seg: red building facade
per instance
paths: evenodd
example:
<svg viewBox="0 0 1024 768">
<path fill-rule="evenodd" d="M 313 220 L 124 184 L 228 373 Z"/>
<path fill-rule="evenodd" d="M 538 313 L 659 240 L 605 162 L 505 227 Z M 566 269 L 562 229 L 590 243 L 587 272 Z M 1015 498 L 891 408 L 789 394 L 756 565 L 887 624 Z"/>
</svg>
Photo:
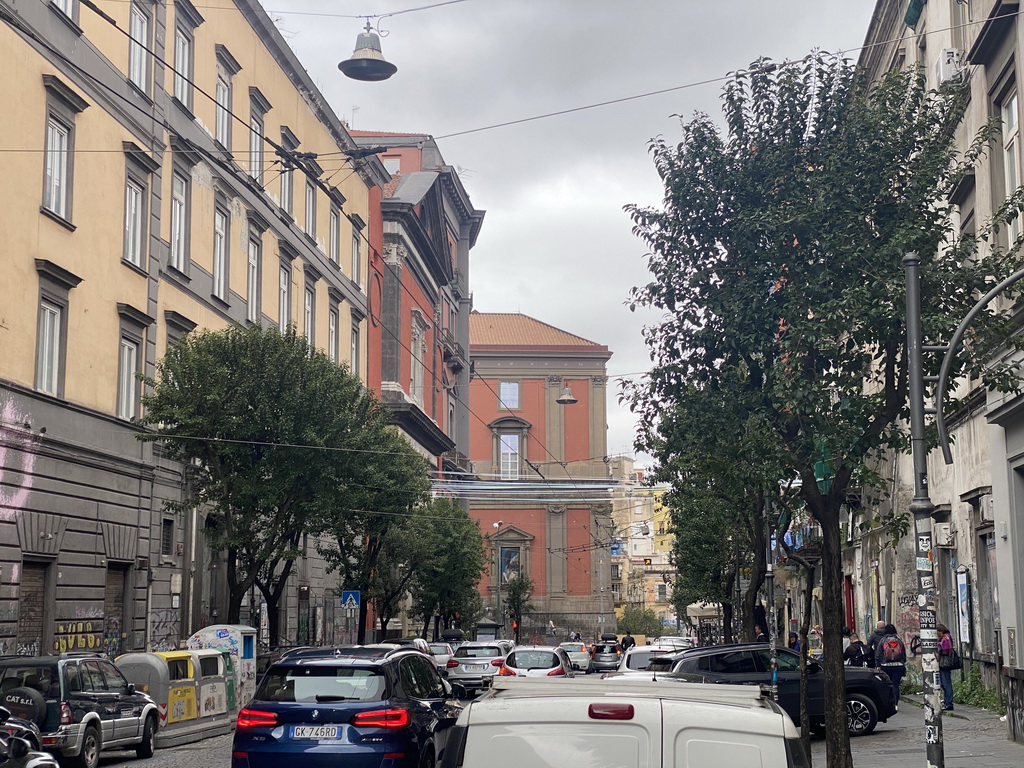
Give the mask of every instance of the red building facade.
<svg viewBox="0 0 1024 768">
<path fill-rule="evenodd" d="M 475 368 L 471 388 L 470 456 L 476 478 L 470 495 L 470 513 L 481 525 L 490 546 L 490 567 L 479 588 L 490 618 L 504 622 L 501 589 L 515 575 L 528 574 L 533 584 L 533 613 L 524 619 L 520 637 L 527 638 L 578 631 L 589 637 L 615 628 L 610 596 L 610 545 L 613 533 L 608 488 L 606 404 L 608 348 L 522 314 L 471 313 L 470 318 L 470 354 Z"/>
</svg>

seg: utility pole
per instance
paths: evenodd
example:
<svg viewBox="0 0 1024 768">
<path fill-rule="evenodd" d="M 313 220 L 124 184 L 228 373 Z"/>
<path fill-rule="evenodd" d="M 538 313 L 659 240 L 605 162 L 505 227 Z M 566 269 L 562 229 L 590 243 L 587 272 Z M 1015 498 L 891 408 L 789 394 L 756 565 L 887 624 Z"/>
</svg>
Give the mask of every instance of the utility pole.
<svg viewBox="0 0 1024 768">
<path fill-rule="evenodd" d="M 774 571 L 775 540 L 774 527 L 771 517 L 772 502 L 766 502 L 766 549 L 766 587 L 768 602 L 766 617 L 767 628 L 770 647 L 771 673 L 771 693 L 773 701 L 778 701 L 778 655 L 777 622 L 775 602 Z"/>
<path fill-rule="evenodd" d="M 946 352 L 946 347 L 924 347 L 922 339 L 920 277 L 920 256 L 912 251 L 903 257 L 906 289 L 907 354 L 911 439 L 914 480 L 914 497 L 909 506 L 915 521 L 915 545 L 923 668 L 926 759 L 929 768 L 944 768 L 944 753 L 936 625 L 936 586 L 932 545 L 932 514 L 935 509 L 928 492 L 927 459 L 928 453 L 925 434 L 924 374 L 922 364 L 922 352 Z M 938 377 L 928 377 L 937 382 Z"/>
</svg>

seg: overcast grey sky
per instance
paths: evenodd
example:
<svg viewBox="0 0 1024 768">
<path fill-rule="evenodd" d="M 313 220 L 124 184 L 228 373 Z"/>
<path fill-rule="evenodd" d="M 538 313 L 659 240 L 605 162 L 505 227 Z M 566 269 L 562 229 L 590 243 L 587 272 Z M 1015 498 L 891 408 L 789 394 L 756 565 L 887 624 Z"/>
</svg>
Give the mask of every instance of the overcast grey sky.
<svg viewBox="0 0 1024 768">
<path fill-rule="evenodd" d="M 677 114 L 689 120 L 697 110 L 718 116 L 722 82 L 698 83 L 723 77 L 763 55 L 777 60 L 799 58 L 816 48 L 831 51 L 856 49 L 863 42 L 876 0 L 471 0 L 380 19 L 383 53 L 399 70 L 390 80 L 374 84 L 348 80 L 337 69 L 337 62 L 350 57 L 363 20 L 294 13 L 364 15 L 393 13 L 430 4 L 437 0 L 261 0 L 339 116 L 356 129 L 427 133 L 437 137 L 445 161 L 458 168 L 475 206 L 488 212 L 471 260 L 470 283 L 476 309 L 488 312 L 521 312 L 608 347 L 614 352 L 610 364 L 608 453 L 632 453 L 635 419 L 617 403 L 617 376 L 643 373 L 650 365 L 640 330 L 652 316 L 630 312 L 624 304 L 630 287 L 647 281 L 643 244 L 632 235 L 624 204 L 658 204 L 663 192 L 647 151 L 652 136 L 679 137 Z M 672 92 L 525 123 L 446 138 L 452 134 L 519 119 L 691 84 Z"/>
</svg>

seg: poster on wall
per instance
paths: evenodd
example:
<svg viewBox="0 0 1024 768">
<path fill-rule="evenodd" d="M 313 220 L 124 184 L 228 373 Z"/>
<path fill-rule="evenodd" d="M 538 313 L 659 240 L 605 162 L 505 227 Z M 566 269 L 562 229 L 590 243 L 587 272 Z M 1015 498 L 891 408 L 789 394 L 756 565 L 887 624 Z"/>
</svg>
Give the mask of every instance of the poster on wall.
<svg viewBox="0 0 1024 768">
<path fill-rule="evenodd" d="M 966 572 L 957 572 L 956 577 L 959 635 L 961 643 L 971 643 L 970 606 L 970 597 L 968 575 Z"/>
<path fill-rule="evenodd" d="M 503 547 L 500 548 L 500 583 L 505 584 L 520 575 L 521 560 L 519 547 Z"/>
</svg>

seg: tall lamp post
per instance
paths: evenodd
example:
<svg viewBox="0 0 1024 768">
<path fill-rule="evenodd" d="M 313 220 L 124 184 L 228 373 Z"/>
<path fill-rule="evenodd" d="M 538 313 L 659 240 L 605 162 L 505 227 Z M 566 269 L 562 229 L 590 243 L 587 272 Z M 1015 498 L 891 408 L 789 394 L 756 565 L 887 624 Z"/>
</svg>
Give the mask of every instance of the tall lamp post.
<svg viewBox="0 0 1024 768">
<path fill-rule="evenodd" d="M 501 597 L 502 566 L 499 542 L 495 542 L 494 548 L 496 567 L 496 601 L 495 620 L 499 623 L 500 627 L 499 635 L 504 635 L 504 629 L 505 625 Z M 505 521 L 497 521 L 491 525 L 495 530 L 495 536 Z"/>
<path fill-rule="evenodd" d="M 924 376 L 922 362 L 922 352 L 946 352 L 946 347 L 924 347 L 922 339 L 920 277 L 920 256 L 913 252 L 905 254 L 903 261 L 906 287 L 907 353 L 911 439 L 914 479 L 914 497 L 909 507 L 914 516 L 916 533 L 915 542 L 923 670 L 926 755 L 928 766 L 944 768 L 944 755 L 936 625 L 936 584 L 933 565 L 932 514 L 935 508 L 929 496 L 927 470 L 927 449 L 925 431 Z"/>
</svg>

